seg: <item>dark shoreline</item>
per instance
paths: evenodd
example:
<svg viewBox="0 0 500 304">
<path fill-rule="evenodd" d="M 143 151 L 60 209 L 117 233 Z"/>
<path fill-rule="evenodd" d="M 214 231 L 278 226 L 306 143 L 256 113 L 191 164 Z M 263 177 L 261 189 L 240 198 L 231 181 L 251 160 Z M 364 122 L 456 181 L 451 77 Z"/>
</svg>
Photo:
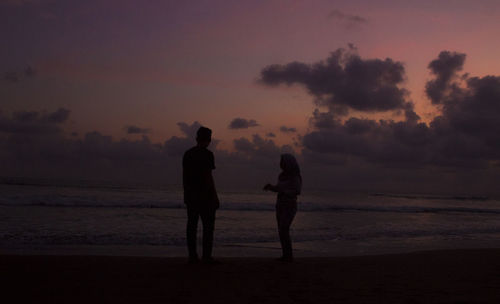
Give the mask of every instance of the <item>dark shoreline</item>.
<svg viewBox="0 0 500 304">
<path fill-rule="evenodd" d="M 8 303 L 78 303 L 101 302 L 124 303 L 195 303 L 199 302 L 220 303 L 500 303 L 500 249 L 470 249 L 466 250 L 448 250 L 372 256 L 300 258 L 293 263 L 282 263 L 269 258 L 221 258 L 221 265 L 188 265 L 185 258 L 130 257 L 102 256 L 36 256 L 0 255 L 0 269 L 4 299 L 9 298 Z"/>
</svg>

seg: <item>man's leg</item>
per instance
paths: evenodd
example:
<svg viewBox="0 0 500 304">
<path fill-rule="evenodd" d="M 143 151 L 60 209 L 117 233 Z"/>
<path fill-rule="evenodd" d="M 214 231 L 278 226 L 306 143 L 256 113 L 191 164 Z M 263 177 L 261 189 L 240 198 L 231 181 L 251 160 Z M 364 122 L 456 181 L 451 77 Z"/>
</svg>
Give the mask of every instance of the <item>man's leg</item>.
<svg viewBox="0 0 500 304">
<path fill-rule="evenodd" d="M 203 259 L 211 259 L 212 257 L 213 238 L 215 222 L 215 217 L 216 209 L 205 209 L 200 214 L 203 226 Z"/>
<path fill-rule="evenodd" d="M 187 214 L 188 216 L 186 233 L 187 237 L 187 243 L 189 255 L 189 260 L 197 260 L 198 258 L 196 246 L 197 240 L 197 229 L 198 219 L 200 214 L 198 209 L 187 206 Z"/>
</svg>

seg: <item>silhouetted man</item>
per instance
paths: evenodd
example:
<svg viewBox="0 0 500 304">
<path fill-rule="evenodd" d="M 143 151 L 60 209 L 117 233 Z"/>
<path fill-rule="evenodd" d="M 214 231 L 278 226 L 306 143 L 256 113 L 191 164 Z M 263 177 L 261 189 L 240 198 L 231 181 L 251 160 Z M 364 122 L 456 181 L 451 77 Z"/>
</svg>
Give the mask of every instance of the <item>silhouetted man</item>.
<svg viewBox="0 0 500 304">
<path fill-rule="evenodd" d="M 213 153 L 207 148 L 211 141 L 211 130 L 201 126 L 197 132 L 197 145 L 185 152 L 183 159 L 183 175 L 184 201 L 187 207 L 188 220 L 187 223 L 187 242 L 189 254 L 189 263 L 195 263 L 199 261 L 196 248 L 197 238 L 197 231 L 198 219 L 201 217 L 203 228 L 203 252 L 202 261 L 210 263 L 215 262 L 212 257 L 213 236 L 216 210 L 219 206 L 219 202 L 214 183 L 212 172 L 215 168 L 214 157 Z"/>
</svg>

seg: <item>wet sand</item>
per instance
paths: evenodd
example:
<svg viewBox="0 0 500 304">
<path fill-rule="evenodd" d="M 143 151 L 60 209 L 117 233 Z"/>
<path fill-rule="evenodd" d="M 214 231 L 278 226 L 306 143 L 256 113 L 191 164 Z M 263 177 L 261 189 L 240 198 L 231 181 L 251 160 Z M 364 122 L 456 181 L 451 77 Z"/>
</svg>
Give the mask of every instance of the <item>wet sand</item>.
<svg viewBox="0 0 500 304">
<path fill-rule="evenodd" d="M 372 256 L 317 258 L 299 258 L 293 263 L 284 263 L 268 258 L 221 258 L 219 265 L 187 264 L 184 258 L 85 256 L 24 256 L 0 255 L 0 274 L 3 303 L 89 303 L 93 302 L 122 303 L 414 303 L 500 303 L 500 249 L 475 249 L 420 252 L 416 253 Z"/>
</svg>

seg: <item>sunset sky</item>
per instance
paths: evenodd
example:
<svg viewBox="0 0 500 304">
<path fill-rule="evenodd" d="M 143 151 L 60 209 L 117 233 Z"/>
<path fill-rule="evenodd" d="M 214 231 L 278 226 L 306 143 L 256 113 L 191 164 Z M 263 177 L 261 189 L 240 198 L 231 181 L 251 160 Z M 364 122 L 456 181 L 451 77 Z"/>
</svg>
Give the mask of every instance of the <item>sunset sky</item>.
<svg viewBox="0 0 500 304">
<path fill-rule="evenodd" d="M 352 150 L 315 150 L 312 140 L 322 132 L 313 113 L 334 113 L 341 103 L 349 113 L 334 117 L 343 123 L 353 116 L 362 119 L 405 121 L 404 111 L 410 106 L 432 134 L 443 134 L 431 128 L 431 123 L 448 104 L 446 100 L 431 102 L 425 87 L 441 70 L 432 75 L 428 65 L 444 51 L 450 51 L 450 56 L 461 62 L 446 85 L 453 89 L 453 78 L 465 89 L 468 78 L 500 75 L 500 1 L 425 0 L 413 1 L 100 1 L 0 0 L 0 36 L 3 43 L 0 49 L 0 141 L 0 157 L 4 164 L 10 163 L 12 139 L 16 133 L 7 127 L 13 124 L 18 131 L 22 113 L 39 112 L 29 122 L 39 127 L 49 120 L 58 131 L 58 141 L 82 141 L 87 133 L 95 131 L 117 142 L 124 138 L 126 143 L 140 141 L 144 134 L 154 144 L 163 145 L 171 139 L 184 139 L 189 132 L 183 132 L 196 121 L 211 128 L 218 142 L 217 149 L 229 155 L 244 151 L 245 144 L 256 145 L 248 151 L 260 151 L 258 140 L 280 147 L 286 145 L 299 155 L 318 152 L 322 155 L 342 154 L 375 163 L 392 158 L 363 156 Z M 312 67 L 326 61 L 338 48 L 344 48 L 346 56 L 357 56 L 362 62 L 378 59 L 383 63 L 388 58 L 405 69 L 398 75 L 404 79 L 387 85 L 409 91 L 397 106 L 382 109 L 378 107 L 356 108 L 349 99 L 339 100 L 339 88 L 315 94 L 309 79 L 284 74 L 289 63 L 300 62 Z M 500 147 L 491 144 L 496 138 L 484 135 L 485 149 L 478 150 L 487 167 L 498 166 Z M 441 154 L 430 161 L 411 158 L 409 162 L 442 166 Z M 264 71 L 274 64 L 278 69 L 269 82 Z M 16 165 L 9 174 L 22 175 L 30 170 Z M 491 91 L 493 100 L 500 95 L 496 82 Z M 475 91 L 472 83 L 463 96 Z M 320 104 L 317 97 L 333 99 Z M 454 110 L 446 118 L 453 122 L 454 116 Z M 231 122 L 237 118 L 245 119 L 236 122 L 230 129 Z M 498 105 L 493 108 L 493 113 L 500 113 Z M 42 149 L 41 139 L 34 149 Z M 456 158 L 464 159 L 465 152 Z"/>
</svg>

